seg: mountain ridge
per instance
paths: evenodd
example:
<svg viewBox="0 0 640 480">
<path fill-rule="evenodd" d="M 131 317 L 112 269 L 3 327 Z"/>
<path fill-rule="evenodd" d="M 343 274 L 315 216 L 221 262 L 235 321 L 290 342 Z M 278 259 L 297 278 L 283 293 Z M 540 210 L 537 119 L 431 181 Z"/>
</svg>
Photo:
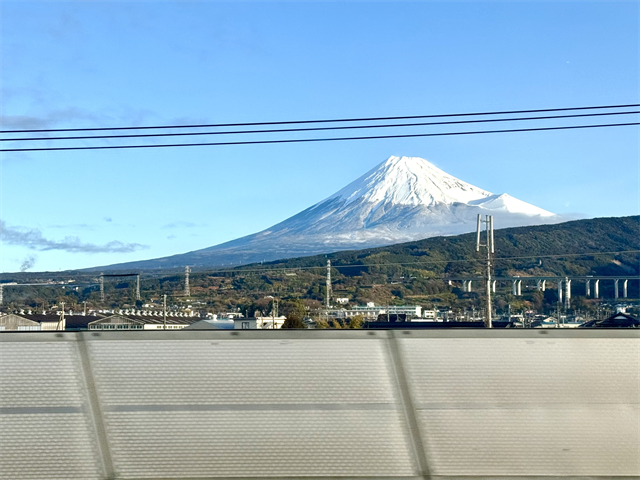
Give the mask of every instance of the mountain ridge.
<svg viewBox="0 0 640 480">
<path fill-rule="evenodd" d="M 620 217 L 605 217 L 575 220 L 554 224 L 501 228 L 495 230 L 496 255 L 494 268 L 497 275 L 536 275 L 545 273 L 552 275 L 636 275 L 640 274 L 640 215 Z M 334 267 L 339 268 L 343 265 L 362 266 L 353 269 L 355 273 L 370 268 L 372 263 L 381 267 L 396 268 L 400 265 L 410 269 L 414 263 L 425 263 L 422 267 L 416 264 L 413 268 L 427 268 L 435 274 L 482 274 L 484 266 L 479 272 L 472 271 L 480 265 L 484 265 L 484 258 L 475 251 L 476 236 L 474 232 L 454 236 L 432 237 L 415 241 L 361 250 L 342 251 L 330 254 L 278 260 L 266 263 L 266 268 L 290 269 L 315 267 L 330 259 Z M 238 271 L 255 268 L 255 264 L 238 267 Z M 546 258 L 540 263 L 542 256 Z"/>
</svg>

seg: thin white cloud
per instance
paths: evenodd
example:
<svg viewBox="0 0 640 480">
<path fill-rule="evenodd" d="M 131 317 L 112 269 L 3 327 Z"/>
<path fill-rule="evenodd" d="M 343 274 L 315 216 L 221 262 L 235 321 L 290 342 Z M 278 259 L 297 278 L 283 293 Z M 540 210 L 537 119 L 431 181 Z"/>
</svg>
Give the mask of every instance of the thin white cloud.
<svg viewBox="0 0 640 480">
<path fill-rule="evenodd" d="M 44 129 L 71 122 L 80 121 L 94 123 L 103 120 L 104 116 L 95 114 L 89 111 L 73 107 L 53 110 L 41 116 L 21 115 L 1 115 L 0 120 L 4 128 L 11 130 L 30 129 Z"/>
<path fill-rule="evenodd" d="M 91 230 L 95 230 L 95 226 L 89 224 L 85 224 L 84 223 L 80 224 L 58 224 L 48 225 L 47 229 L 48 228 L 59 229 L 78 229 Z"/>
<path fill-rule="evenodd" d="M 114 240 L 102 245 L 82 242 L 78 237 L 68 236 L 61 240 L 53 240 L 45 238 L 40 230 L 21 227 L 9 227 L 4 221 L 0 220 L 0 241 L 7 244 L 23 246 L 32 250 L 45 251 L 57 250 L 64 251 L 71 253 L 128 253 L 149 248 L 149 246 L 137 243 L 126 243 L 118 240 Z"/>
<path fill-rule="evenodd" d="M 164 225 L 160 228 L 166 229 L 187 228 L 195 228 L 205 226 L 205 225 L 192 222 L 184 221 L 177 221 L 167 224 Z"/>
</svg>

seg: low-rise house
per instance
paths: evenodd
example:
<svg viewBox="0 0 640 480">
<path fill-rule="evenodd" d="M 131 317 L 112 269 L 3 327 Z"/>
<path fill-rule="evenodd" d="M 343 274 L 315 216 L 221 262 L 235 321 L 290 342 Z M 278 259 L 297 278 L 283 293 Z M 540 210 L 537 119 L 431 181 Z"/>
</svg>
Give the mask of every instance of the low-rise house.
<svg viewBox="0 0 640 480">
<path fill-rule="evenodd" d="M 423 312 L 423 313 L 422 317 L 427 320 L 433 320 L 437 319 L 438 315 L 438 310 L 434 308 L 430 310 L 426 309 Z"/>
<path fill-rule="evenodd" d="M 558 323 L 557 318 L 551 317 L 542 318 L 538 318 L 531 322 L 530 327 L 533 328 L 558 328 Z"/>
</svg>

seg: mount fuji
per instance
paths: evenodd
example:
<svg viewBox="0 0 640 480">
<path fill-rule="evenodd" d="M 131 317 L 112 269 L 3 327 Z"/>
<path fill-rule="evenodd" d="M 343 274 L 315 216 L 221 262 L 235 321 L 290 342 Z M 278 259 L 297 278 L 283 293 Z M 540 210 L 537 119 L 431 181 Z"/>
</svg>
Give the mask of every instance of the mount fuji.
<svg viewBox="0 0 640 480">
<path fill-rule="evenodd" d="M 493 215 L 495 225 L 500 228 L 560 222 L 563 218 L 506 194 L 495 194 L 472 185 L 448 174 L 422 158 L 391 156 L 385 161 L 331 196 L 299 213 L 263 231 L 201 250 L 157 259 L 114 265 L 105 268 L 170 268 L 187 265 L 202 267 L 242 264 L 395 244 L 435 236 L 460 234 L 475 230 L 477 214 Z"/>
</svg>

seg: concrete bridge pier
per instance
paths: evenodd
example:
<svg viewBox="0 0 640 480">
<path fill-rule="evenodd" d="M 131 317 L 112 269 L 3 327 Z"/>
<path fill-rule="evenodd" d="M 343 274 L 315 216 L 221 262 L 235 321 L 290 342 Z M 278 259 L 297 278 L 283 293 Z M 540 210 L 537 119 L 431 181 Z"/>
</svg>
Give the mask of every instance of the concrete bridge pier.
<svg viewBox="0 0 640 480">
<path fill-rule="evenodd" d="M 516 279 L 512 281 L 512 292 L 514 296 L 521 296 L 521 288 L 522 280 Z"/>
<path fill-rule="evenodd" d="M 594 298 L 599 298 L 599 279 L 596 279 L 594 282 Z"/>
<path fill-rule="evenodd" d="M 628 279 L 625 279 L 623 282 L 623 298 L 628 298 Z"/>
<path fill-rule="evenodd" d="M 571 304 L 571 280 L 566 277 L 565 278 L 565 308 L 570 308 Z"/>
<path fill-rule="evenodd" d="M 559 279 L 557 284 L 558 296 L 558 300 L 559 302 L 563 302 L 563 283 L 561 279 Z"/>
<path fill-rule="evenodd" d="M 546 289 L 546 280 L 542 279 L 538 279 L 540 280 L 537 280 L 537 290 L 540 291 L 545 291 Z"/>
<path fill-rule="evenodd" d="M 492 283 L 492 293 L 495 293 L 496 291 L 496 282 L 497 284 L 496 280 L 493 280 Z"/>
<path fill-rule="evenodd" d="M 471 292 L 472 286 L 472 280 L 464 280 L 463 283 L 463 291 L 466 292 Z"/>
<path fill-rule="evenodd" d="M 619 279 L 614 279 L 614 298 L 617 299 L 619 298 Z"/>
<path fill-rule="evenodd" d="M 585 295 L 587 298 L 591 295 L 590 280 L 587 279 L 585 283 Z"/>
</svg>

